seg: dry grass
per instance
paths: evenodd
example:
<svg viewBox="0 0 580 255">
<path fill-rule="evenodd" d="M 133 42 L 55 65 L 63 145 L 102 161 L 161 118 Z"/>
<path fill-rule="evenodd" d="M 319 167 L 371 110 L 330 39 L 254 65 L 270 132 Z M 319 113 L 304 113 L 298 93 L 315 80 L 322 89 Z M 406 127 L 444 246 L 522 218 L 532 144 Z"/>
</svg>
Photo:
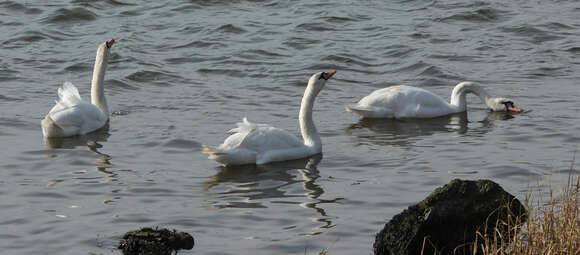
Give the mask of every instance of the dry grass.
<svg viewBox="0 0 580 255">
<path fill-rule="evenodd" d="M 472 254 L 477 254 L 476 246 L 486 255 L 527 255 L 580 254 L 580 177 L 573 177 L 573 167 L 571 167 L 567 185 L 558 197 L 554 195 L 553 189 L 550 190 L 550 195 L 547 202 L 542 202 L 539 198 L 532 202 L 533 195 L 529 194 L 526 199 L 526 204 L 530 212 L 530 214 L 525 221 L 521 223 L 516 218 L 511 217 L 505 222 L 499 223 L 507 226 L 508 232 L 503 234 L 496 230 L 492 236 L 480 236 L 479 243 L 475 245 Z"/>
</svg>

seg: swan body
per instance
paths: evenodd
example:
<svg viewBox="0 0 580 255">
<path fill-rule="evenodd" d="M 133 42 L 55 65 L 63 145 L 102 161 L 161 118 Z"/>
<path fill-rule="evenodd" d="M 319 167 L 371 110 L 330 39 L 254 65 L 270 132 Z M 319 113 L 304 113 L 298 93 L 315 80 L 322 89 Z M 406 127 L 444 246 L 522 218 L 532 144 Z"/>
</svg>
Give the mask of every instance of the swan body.
<svg viewBox="0 0 580 255">
<path fill-rule="evenodd" d="M 432 118 L 466 111 L 466 93 L 472 93 L 476 95 L 493 111 L 507 111 L 520 112 L 521 110 L 515 106 L 511 100 L 506 98 L 493 98 L 481 87 L 471 82 L 461 82 L 455 86 L 452 92 L 450 103 L 446 102 L 443 98 L 429 91 L 420 88 L 402 85 L 389 87 L 373 91 L 372 93 L 361 99 L 357 104 L 346 105 L 346 110 L 353 112 L 367 118 Z"/>
<path fill-rule="evenodd" d="M 97 52 L 95 63 L 91 88 L 91 102 L 83 101 L 76 87 L 71 82 L 65 82 L 58 90 L 58 99 L 55 105 L 41 122 L 42 129 L 44 137 L 65 137 L 77 135 L 83 135 L 101 128 L 107 124 L 109 113 L 107 103 L 104 94 L 103 82 L 109 54 L 110 48 L 114 43 L 114 39 L 99 45 Z"/>
<path fill-rule="evenodd" d="M 208 154 L 208 158 L 215 160 L 224 165 L 264 164 L 272 162 L 283 161 L 304 158 L 322 152 L 322 145 L 321 140 L 312 119 L 312 111 L 315 98 L 320 91 L 324 86 L 327 80 L 334 75 L 336 71 L 329 72 L 320 72 L 312 75 L 309 81 L 302 100 L 299 116 L 300 127 L 303 140 L 298 138 L 287 131 L 265 124 L 250 123 L 245 117 L 243 122 L 237 123 L 237 127 L 229 131 L 231 134 L 223 143 L 216 148 L 203 147 L 202 152 Z"/>
</svg>

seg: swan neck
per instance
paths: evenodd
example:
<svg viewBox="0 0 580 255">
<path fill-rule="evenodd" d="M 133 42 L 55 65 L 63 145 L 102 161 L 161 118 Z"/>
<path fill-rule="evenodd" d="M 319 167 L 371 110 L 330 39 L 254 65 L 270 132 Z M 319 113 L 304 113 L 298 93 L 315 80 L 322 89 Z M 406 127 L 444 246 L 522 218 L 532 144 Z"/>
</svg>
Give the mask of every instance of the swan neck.
<svg viewBox="0 0 580 255">
<path fill-rule="evenodd" d="M 312 118 L 312 114 L 315 97 L 317 96 L 318 92 L 314 90 L 314 87 L 309 84 L 305 91 L 304 95 L 302 99 L 300 111 L 299 115 L 299 119 L 301 132 L 305 145 L 311 147 L 318 153 L 322 151 L 322 145 L 320 137 L 315 126 Z"/>
<path fill-rule="evenodd" d="M 97 52 L 94 66 L 93 75 L 91 86 L 91 103 L 95 105 L 108 117 L 109 115 L 107 102 L 105 98 L 103 82 L 107 65 L 108 53 L 107 55 L 105 50 L 102 44 Z"/>
<path fill-rule="evenodd" d="M 465 111 L 467 106 L 466 99 L 466 93 L 472 93 L 479 97 L 484 104 L 487 104 L 487 102 L 490 97 L 488 93 L 481 87 L 470 82 L 462 82 L 455 86 L 452 92 L 451 97 L 450 104 L 456 107 L 461 111 Z"/>
</svg>

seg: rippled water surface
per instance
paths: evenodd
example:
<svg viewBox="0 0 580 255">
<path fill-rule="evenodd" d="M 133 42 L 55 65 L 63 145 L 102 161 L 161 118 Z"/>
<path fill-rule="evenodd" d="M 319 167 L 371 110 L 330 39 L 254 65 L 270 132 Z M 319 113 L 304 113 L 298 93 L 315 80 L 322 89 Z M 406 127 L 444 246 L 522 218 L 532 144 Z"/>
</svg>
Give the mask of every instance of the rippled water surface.
<svg viewBox="0 0 580 255">
<path fill-rule="evenodd" d="M 580 3 L 576 1 L 277 1 L 134 1 L 124 0 L 92 1 L 0 1 L 0 219 L 0 246 L 3 254 L 120 254 L 114 247 L 124 232 L 146 226 L 173 228 L 193 234 L 197 241 L 194 249 L 179 254 L 314 254 L 327 246 L 331 254 L 371 254 L 374 237 L 386 220 L 453 178 L 490 178 L 521 198 L 530 184 L 565 178 L 580 140 L 579 104 L 580 58 Z M 226 132 L 245 116 L 253 122 L 270 123 L 299 135 L 297 114 L 305 83 L 312 72 L 338 70 L 316 100 L 314 118 L 324 143 L 322 157 L 266 165 L 224 169 L 201 153 L 201 144 L 218 145 L 226 136 Z M 492 114 L 473 96 L 468 96 L 468 113 L 430 120 L 361 120 L 343 107 L 378 88 L 398 84 L 418 86 L 448 98 L 453 85 L 465 79 L 480 83 L 493 95 L 510 97 L 527 112 L 518 115 Z M 67 80 L 76 84 L 85 99 L 89 98 L 91 73 L 97 44 L 116 38 L 106 76 L 106 94 L 112 113 L 109 130 L 75 138 L 43 141 L 39 122 L 55 103 L 57 87 Z"/>
</svg>

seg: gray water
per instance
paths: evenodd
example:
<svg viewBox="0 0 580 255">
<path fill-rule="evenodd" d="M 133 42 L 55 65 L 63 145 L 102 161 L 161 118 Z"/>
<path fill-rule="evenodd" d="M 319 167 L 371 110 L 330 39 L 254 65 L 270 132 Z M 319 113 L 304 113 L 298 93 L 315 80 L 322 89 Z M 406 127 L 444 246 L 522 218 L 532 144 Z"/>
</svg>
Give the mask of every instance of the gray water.
<svg viewBox="0 0 580 255">
<path fill-rule="evenodd" d="M 491 179 L 522 199 L 537 184 L 543 187 L 566 178 L 580 139 L 578 82 L 580 78 L 580 1 L 551 1 L 279 1 L 135 1 L 125 0 L 93 1 L 0 1 L 0 254 L 121 254 L 115 247 L 122 233 L 150 225 L 190 232 L 196 239 L 195 249 L 178 254 L 314 254 L 326 247 L 331 254 L 371 254 L 374 236 L 389 218 L 452 179 Z M 201 144 L 218 145 L 227 137 L 226 132 L 244 117 L 259 123 L 269 123 L 298 135 L 297 112 L 306 81 L 313 72 L 338 70 L 316 100 L 314 118 L 323 140 L 323 157 L 267 165 L 224 169 L 201 153 Z M 476 81 L 493 95 L 510 97 L 527 112 L 515 115 L 489 113 L 475 96 L 468 96 L 468 113 L 430 120 L 360 120 L 356 115 L 344 111 L 344 105 L 355 102 L 375 89 L 398 84 L 417 86 L 448 98 L 453 85 L 464 80 Z M 112 113 L 109 130 L 81 137 L 49 141 L 43 139 L 39 122 L 55 103 L 57 87 L 67 80 L 75 83 L 84 99 L 89 99 L 91 73 L 97 44 L 116 38 L 106 76 L 106 94 Z"/>
</svg>

